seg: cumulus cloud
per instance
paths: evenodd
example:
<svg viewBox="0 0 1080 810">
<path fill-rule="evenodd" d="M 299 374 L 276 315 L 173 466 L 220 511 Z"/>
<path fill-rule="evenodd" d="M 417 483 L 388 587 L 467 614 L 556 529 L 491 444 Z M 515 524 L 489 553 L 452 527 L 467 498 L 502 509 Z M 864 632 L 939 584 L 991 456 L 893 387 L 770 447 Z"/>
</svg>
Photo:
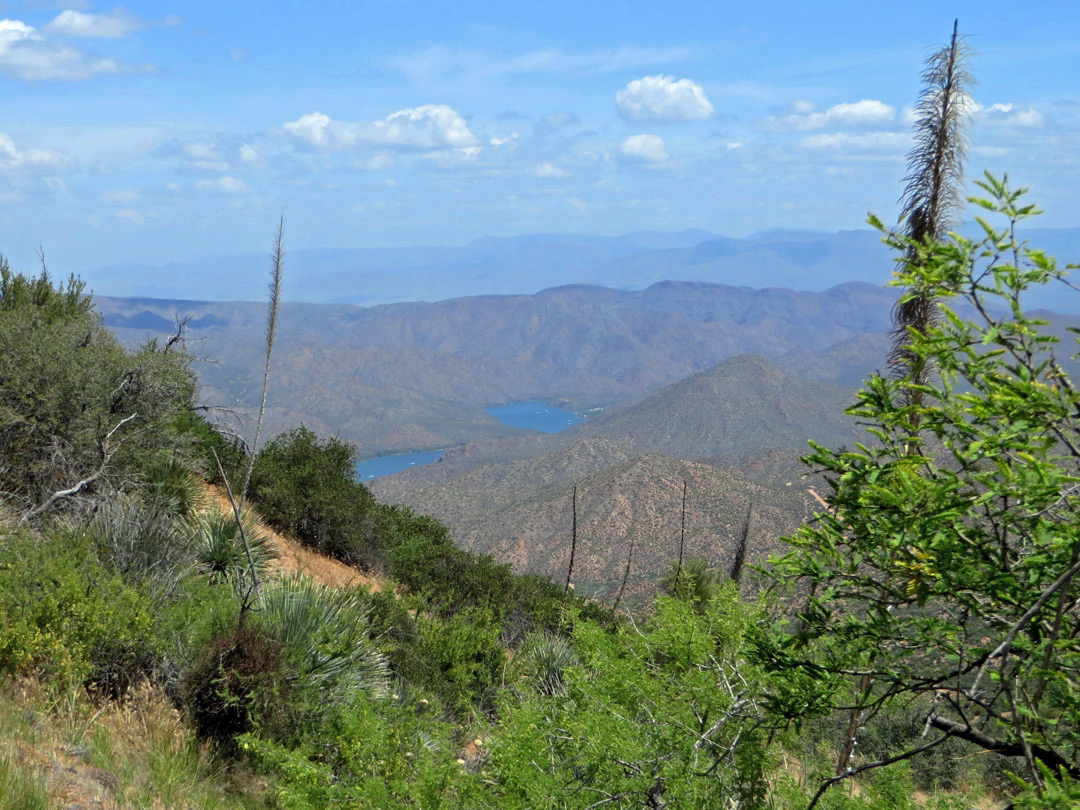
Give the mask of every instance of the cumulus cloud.
<svg viewBox="0 0 1080 810">
<path fill-rule="evenodd" d="M 895 109 L 879 100 L 864 99 L 857 102 L 837 104 L 825 110 L 818 110 L 811 101 L 796 101 L 790 112 L 780 117 L 770 117 L 764 122 L 769 129 L 785 131 L 807 131 L 837 127 L 890 125 L 895 119 Z"/>
<path fill-rule="evenodd" d="M 623 158 L 636 162 L 654 163 L 664 161 L 668 159 L 663 140 L 658 136 L 651 134 L 639 134 L 625 138 L 620 147 L 620 151 Z"/>
<path fill-rule="evenodd" d="M 530 172 L 533 176 L 540 178 L 564 178 L 569 175 L 566 171 L 550 162 L 547 162 L 533 168 Z"/>
<path fill-rule="evenodd" d="M 1021 108 L 1011 103 L 997 103 L 984 107 L 973 101 L 972 106 L 972 114 L 977 124 L 995 127 L 1016 128 L 1039 128 L 1045 126 L 1047 122 L 1045 116 L 1039 111 L 1033 107 Z"/>
<path fill-rule="evenodd" d="M 206 171 L 225 172 L 230 170 L 230 163 L 224 156 L 216 144 L 205 142 L 194 142 L 184 145 L 182 152 L 182 158 L 184 167 L 198 171 Z"/>
<path fill-rule="evenodd" d="M 893 132 L 851 133 L 840 132 L 836 133 L 823 133 L 804 138 L 799 144 L 805 148 L 821 150 L 839 150 L 850 149 L 873 150 L 888 150 L 905 149 L 911 145 L 911 136 L 907 133 Z"/>
<path fill-rule="evenodd" d="M 677 80 L 672 76 L 657 75 L 632 81 L 623 89 L 616 93 L 616 106 L 621 117 L 630 122 L 667 122 L 705 120 L 715 116 L 714 108 L 707 98 L 700 84 L 685 78 Z"/>
<path fill-rule="evenodd" d="M 107 13 L 86 13 L 70 9 L 63 11 L 42 30 L 67 36 L 97 38 L 122 38 L 146 27 L 148 22 L 118 7 Z"/>
<path fill-rule="evenodd" d="M 0 132 L 0 171 L 10 172 L 15 171 L 30 171 L 45 172 L 50 174 L 70 168 L 71 160 L 61 153 L 38 149 L 19 150 L 12 139 L 7 135 Z"/>
<path fill-rule="evenodd" d="M 35 28 L 17 20 L 3 19 L 0 23 L 0 71 L 21 79 L 34 81 L 86 79 L 100 75 L 140 73 L 156 70 L 152 65 L 137 65 L 119 62 L 109 58 L 90 58 L 75 48 L 48 40 Z"/>
<path fill-rule="evenodd" d="M 201 180 L 196 183 L 197 188 L 207 190 L 215 191 L 227 194 L 238 194 L 247 193 L 249 189 L 244 181 L 241 179 L 230 176 L 223 176 L 210 180 Z"/>
<path fill-rule="evenodd" d="M 368 123 L 351 123 L 334 120 L 320 112 L 311 113 L 283 125 L 284 132 L 297 141 L 309 146 L 328 149 L 345 148 L 360 145 L 374 145 L 416 149 L 465 148 L 473 146 L 477 140 L 462 117 L 452 108 L 446 105 L 424 105 L 419 107 L 400 110 L 383 119 Z"/>
</svg>

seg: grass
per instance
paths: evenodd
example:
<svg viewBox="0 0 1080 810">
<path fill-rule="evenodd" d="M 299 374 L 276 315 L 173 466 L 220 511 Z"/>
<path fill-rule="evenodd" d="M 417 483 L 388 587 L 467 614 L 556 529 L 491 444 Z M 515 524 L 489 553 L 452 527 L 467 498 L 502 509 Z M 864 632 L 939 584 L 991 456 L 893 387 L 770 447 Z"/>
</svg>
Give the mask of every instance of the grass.
<svg viewBox="0 0 1080 810">
<path fill-rule="evenodd" d="M 132 690 L 123 701 L 97 704 L 79 686 L 57 687 L 24 680 L 0 685 L 0 807 L 12 810 L 42 810 L 69 805 L 93 807 L 93 802 L 139 810 L 179 807 L 195 810 L 253 810 L 275 806 L 267 784 L 237 765 L 228 770 L 213 761 L 205 746 L 199 745 L 161 689 L 145 684 Z"/>
</svg>

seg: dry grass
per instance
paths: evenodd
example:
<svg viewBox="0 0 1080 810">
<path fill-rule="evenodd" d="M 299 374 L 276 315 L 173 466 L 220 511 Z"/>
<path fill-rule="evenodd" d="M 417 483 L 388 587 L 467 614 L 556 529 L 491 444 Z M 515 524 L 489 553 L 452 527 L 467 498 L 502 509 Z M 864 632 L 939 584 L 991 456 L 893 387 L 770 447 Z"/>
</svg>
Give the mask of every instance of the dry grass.
<svg viewBox="0 0 1080 810">
<path fill-rule="evenodd" d="M 264 805 L 265 787 L 252 777 L 242 777 L 222 773 L 204 746 L 198 745 L 170 701 L 159 688 L 144 684 L 131 690 L 124 700 L 96 703 L 78 686 L 59 687 L 23 679 L 0 688 L 0 767 L 13 787 L 0 795 L 3 807 L 52 808 L 95 810 L 190 808 L 194 810 L 237 810 Z M 0 791 L 4 783 L 0 773 Z"/>
<path fill-rule="evenodd" d="M 279 576 L 302 572 L 315 581 L 328 586 L 337 588 L 362 586 L 374 591 L 379 591 L 390 586 L 385 580 L 365 574 L 350 566 L 303 547 L 297 542 L 275 531 L 264 523 L 253 511 L 258 530 L 269 536 L 276 559 L 269 565 Z M 233 510 L 224 489 L 211 486 L 209 494 L 210 508 L 217 508 L 228 514 Z"/>
</svg>

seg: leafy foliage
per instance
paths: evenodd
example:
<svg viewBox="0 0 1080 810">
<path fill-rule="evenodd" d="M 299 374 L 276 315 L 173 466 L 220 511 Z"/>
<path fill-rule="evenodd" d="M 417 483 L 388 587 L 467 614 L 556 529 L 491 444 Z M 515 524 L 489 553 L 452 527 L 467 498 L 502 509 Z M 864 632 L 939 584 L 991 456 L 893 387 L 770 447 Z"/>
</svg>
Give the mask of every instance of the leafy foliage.
<svg viewBox="0 0 1080 810">
<path fill-rule="evenodd" d="M 196 517 L 190 524 L 196 562 L 208 574 L 235 582 L 249 574 L 252 565 L 258 578 L 263 579 L 274 554 L 269 537 L 257 527 L 255 520 L 246 512 L 241 515 L 244 532 L 243 538 L 235 517 L 213 510 Z M 245 537 L 247 542 L 247 551 L 244 547 Z"/>
<path fill-rule="evenodd" d="M 46 272 L 34 279 L 13 272 L 0 258 L 0 451 L 0 491 L 15 500 L 19 511 L 42 510 L 52 494 L 74 487 L 76 492 L 119 489 L 158 452 L 181 443 L 173 424 L 191 405 L 195 386 L 186 355 L 151 343 L 128 355 L 93 312 L 91 300 L 76 278 L 55 287 Z"/>
<path fill-rule="evenodd" d="M 373 514 L 375 502 L 368 490 L 355 480 L 356 447 L 338 438 L 319 439 L 311 430 L 301 427 L 270 440 L 257 455 L 251 481 L 251 495 L 259 504 L 267 520 L 277 528 L 294 536 L 305 545 L 358 566 L 369 566 L 377 560 Z"/>
<path fill-rule="evenodd" d="M 770 653 L 777 668 L 812 676 L 819 698 L 856 703 L 868 724 L 880 710 L 924 695 L 933 702 L 925 721 L 940 744 L 954 736 L 992 751 L 1023 757 L 1028 778 L 1041 782 L 1039 764 L 1077 774 L 1080 737 L 1080 625 L 1074 608 L 1080 593 L 1080 504 L 1075 487 L 1080 475 L 1080 396 L 1055 357 L 1056 338 L 1040 330 L 1044 323 L 1024 313 L 1021 294 L 1031 285 L 1049 283 L 1063 275 L 1052 260 L 1018 240 L 1015 223 L 1036 211 L 1005 183 L 988 176 L 980 185 L 990 198 L 976 203 L 1008 220 L 1003 229 L 981 220 L 985 238 L 974 242 L 955 235 L 947 244 L 930 244 L 889 236 L 897 251 L 919 251 L 919 261 L 903 263 L 898 279 L 913 297 L 933 290 L 943 318 L 940 326 L 911 334 L 911 350 L 940 371 L 933 383 L 871 377 L 851 412 L 868 425 L 873 440 L 847 453 L 816 446 L 808 462 L 825 473 L 830 483 L 829 509 L 788 539 L 792 552 L 775 562 L 778 577 L 804 581 L 810 593 L 794 634 Z M 851 673 L 868 673 L 857 691 Z M 921 395 L 916 401 L 904 393 L 915 384 Z"/>
</svg>

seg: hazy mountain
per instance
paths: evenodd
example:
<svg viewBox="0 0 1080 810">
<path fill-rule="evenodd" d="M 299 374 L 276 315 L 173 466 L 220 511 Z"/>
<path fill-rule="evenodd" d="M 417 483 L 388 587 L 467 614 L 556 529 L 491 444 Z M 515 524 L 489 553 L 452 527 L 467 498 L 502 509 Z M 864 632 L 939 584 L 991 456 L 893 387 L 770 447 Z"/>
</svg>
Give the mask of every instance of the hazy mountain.
<svg viewBox="0 0 1080 810">
<path fill-rule="evenodd" d="M 480 438 L 518 434 L 483 411 L 488 404 L 534 399 L 563 399 L 579 409 L 634 402 L 668 384 L 747 352 L 777 359 L 796 350 L 812 352 L 887 329 L 894 292 L 865 284 L 845 284 L 820 293 L 775 289 L 763 290 L 698 283 L 663 282 L 637 292 L 573 285 L 526 296 L 482 296 L 432 303 L 406 303 L 365 308 L 343 305 L 287 304 L 283 307 L 270 392 L 270 431 L 277 431 L 303 422 L 319 432 L 344 435 L 368 454 L 449 446 Z M 207 402 L 253 409 L 260 391 L 265 305 L 251 303 L 98 298 L 105 321 L 129 344 L 169 330 L 176 317 L 189 317 L 193 353 L 216 361 L 198 365 Z M 859 369 L 868 361 L 854 358 Z"/>
<path fill-rule="evenodd" d="M 819 292 L 848 281 L 886 284 L 895 264 L 876 231 L 858 230 L 833 233 L 776 229 L 741 238 L 729 238 L 694 229 L 672 233 L 644 232 L 615 237 L 550 234 L 481 238 L 461 247 L 441 246 L 393 248 L 296 250 L 287 254 L 286 299 L 296 301 L 369 305 L 406 301 L 437 301 L 457 297 L 494 294 L 530 294 L 562 284 L 590 284 L 637 291 L 663 280 L 694 281 L 760 288 L 778 287 Z M 211 300 L 252 300 L 262 298 L 269 257 L 257 253 L 203 259 L 160 266 L 131 265 L 98 267 L 83 274 L 91 289 L 99 295 Z M 1027 230 L 1024 237 L 1064 263 L 1080 261 L 1080 229 Z M 1080 311 L 1080 305 L 1062 302 L 1053 290 L 1034 293 L 1030 304 L 1065 311 Z"/>
</svg>

